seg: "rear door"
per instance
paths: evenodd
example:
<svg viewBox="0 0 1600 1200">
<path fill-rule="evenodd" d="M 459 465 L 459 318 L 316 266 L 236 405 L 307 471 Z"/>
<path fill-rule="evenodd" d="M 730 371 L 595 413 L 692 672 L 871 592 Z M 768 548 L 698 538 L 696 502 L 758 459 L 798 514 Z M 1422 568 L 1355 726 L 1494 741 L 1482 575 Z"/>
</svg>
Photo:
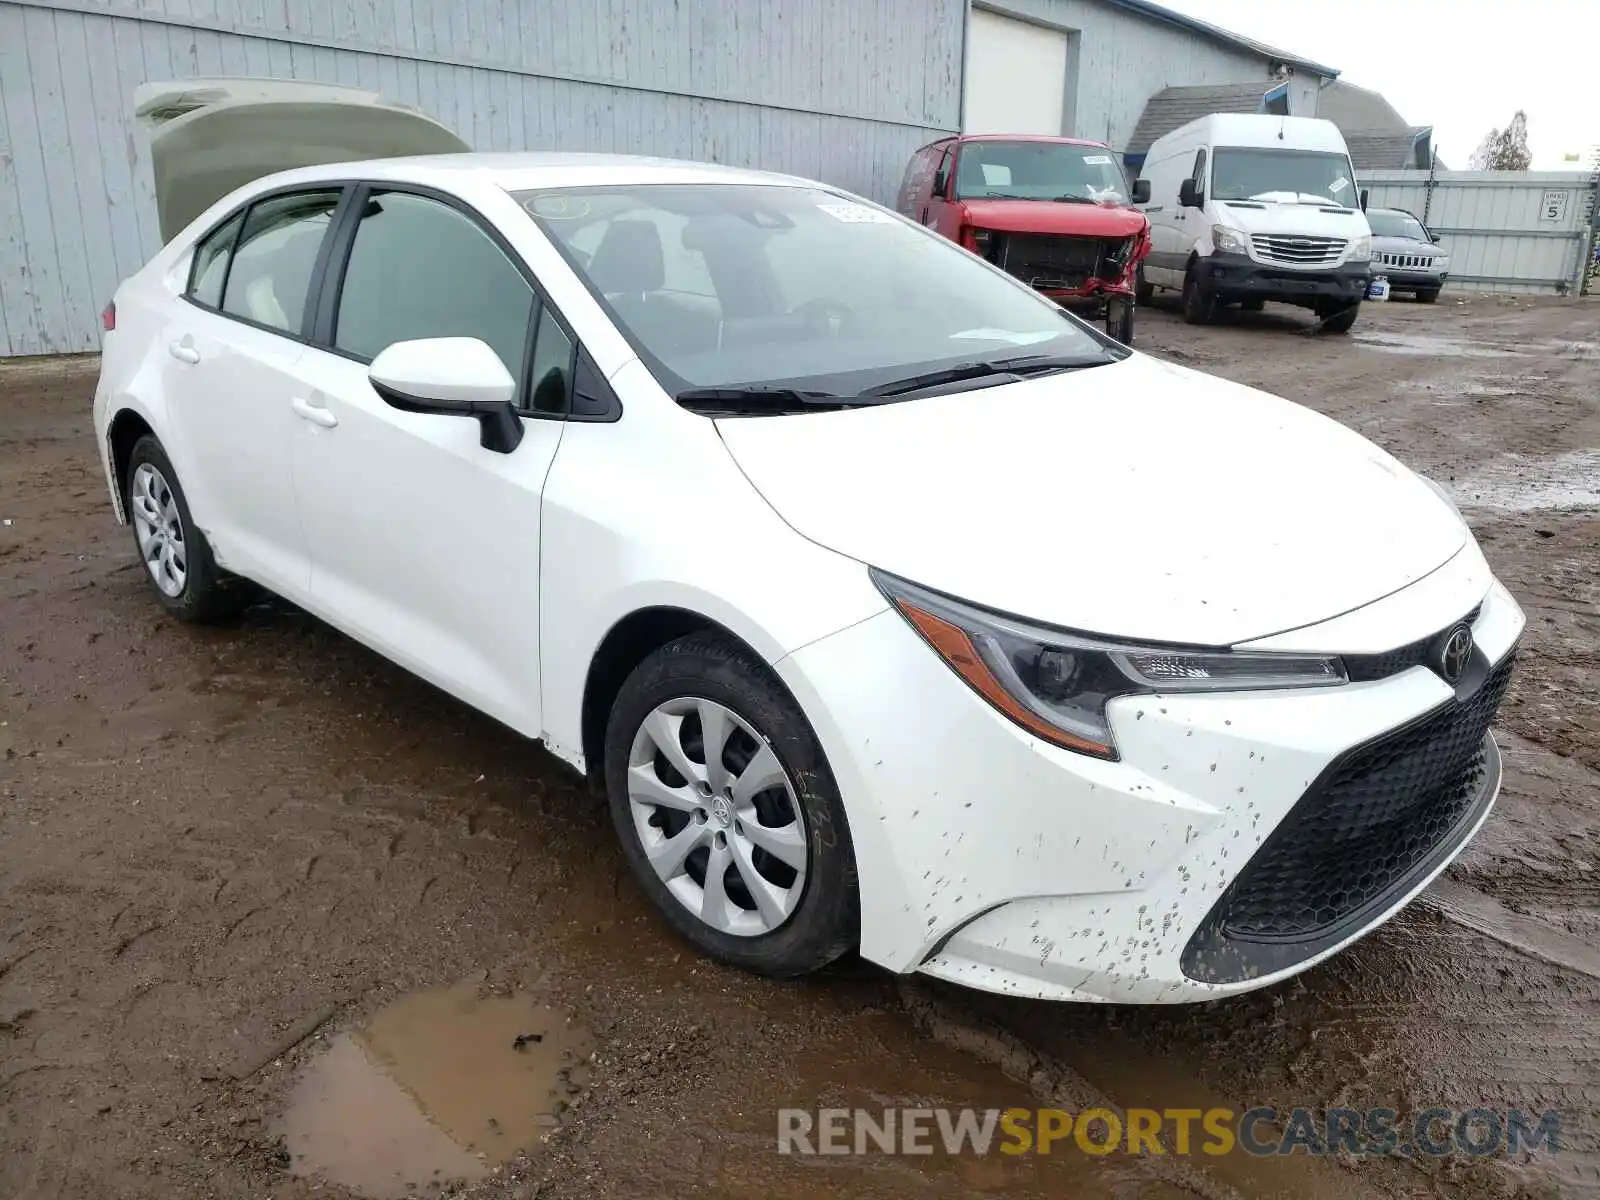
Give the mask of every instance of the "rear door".
<svg viewBox="0 0 1600 1200">
<path fill-rule="evenodd" d="M 237 211 L 198 244 L 184 296 L 166 330 L 165 385 L 171 428 L 194 515 L 223 565 L 292 597 L 303 596 L 309 577 L 304 540 L 291 478 L 292 397 L 305 389 L 301 372 L 311 289 L 343 191 L 339 184 L 272 193 Z"/>
<path fill-rule="evenodd" d="M 543 485 L 563 432 L 578 350 L 569 326 L 543 299 L 518 256 L 481 216 L 451 196 L 388 185 L 361 190 L 343 227 L 306 367 L 314 383 L 296 432 L 295 485 L 305 516 L 313 609 L 374 648 L 531 737 L 541 732 L 538 676 L 540 502 Z M 473 420 L 400 411 L 386 404 L 369 385 L 370 360 L 395 341 L 448 336 L 478 337 L 495 350 L 519 385 L 525 437 L 509 455 L 483 448 Z"/>
</svg>

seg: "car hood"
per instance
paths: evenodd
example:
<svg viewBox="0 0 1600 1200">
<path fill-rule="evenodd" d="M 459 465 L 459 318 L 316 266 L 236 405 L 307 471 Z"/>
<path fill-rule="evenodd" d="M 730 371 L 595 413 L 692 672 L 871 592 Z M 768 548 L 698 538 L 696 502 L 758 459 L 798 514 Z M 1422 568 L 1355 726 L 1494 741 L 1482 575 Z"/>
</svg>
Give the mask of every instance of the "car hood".
<svg viewBox="0 0 1600 1200">
<path fill-rule="evenodd" d="M 1313 204 L 1277 203 L 1260 203 L 1237 201 L 1218 201 L 1217 212 L 1222 222 L 1247 234 L 1353 238 L 1370 235 L 1370 230 L 1365 217 L 1359 210 L 1346 210 Z"/>
<path fill-rule="evenodd" d="M 1136 354 L 1121 363 L 968 392 L 835 412 L 718 420 L 719 431 L 734 458 L 758 491 L 795 530 L 815 542 L 909 580 L 980 605 L 1048 624 L 1118 637 L 1222 646 L 1314 623 L 1370 603 L 1427 575 L 1460 551 L 1469 536 L 1461 520 L 1428 484 L 1373 444 L 1325 417 L 1286 400 Z"/>
<path fill-rule="evenodd" d="M 978 227 L 1003 232 L 1058 234 L 1099 237 L 1129 237 L 1143 230 L 1147 224 L 1145 216 L 1136 210 L 1113 204 L 1092 204 L 1031 200 L 974 199 L 960 201 L 967 213 L 966 222 Z"/>
<path fill-rule="evenodd" d="M 1373 236 L 1373 249 L 1396 253 L 1432 257 L 1445 253 L 1438 245 L 1431 243 L 1408 238 L 1385 236 Z"/>
</svg>

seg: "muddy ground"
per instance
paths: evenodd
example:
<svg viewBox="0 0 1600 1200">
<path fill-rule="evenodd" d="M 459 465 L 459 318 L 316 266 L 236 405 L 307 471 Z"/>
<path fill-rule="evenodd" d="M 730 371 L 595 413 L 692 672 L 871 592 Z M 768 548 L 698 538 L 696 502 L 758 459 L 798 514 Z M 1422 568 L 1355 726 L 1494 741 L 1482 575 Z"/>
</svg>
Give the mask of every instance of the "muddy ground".
<svg viewBox="0 0 1600 1200">
<path fill-rule="evenodd" d="M 227 628 L 177 626 L 149 598 L 127 532 L 114 526 L 89 430 L 92 359 L 0 366 L 0 1099 L 0 1197 L 298 1197 L 348 1195 L 336 1177 L 375 1192 L 557 1197 L 1244 1196 L 1561 1196 L 1600 1193 L 1600 303 L 1447 300 L 1436 307 L 1370 304 L 1353 337 L 1301 337 L 1301 315 L 1277 310 L 1196 331 L 1162 310 L 1142 313 L 1141 348 L 1289 396 L 1347 422 L 1455 489 L 1492 562 L 1530 615 L 1520 669 L 1499 723 L 1509 771 L 1499 808 L 1480 838 L 1425 898 L 1354 949 L 1288 984 L 1234 1000 L 1176 1010 L 1048 1006 L 952 992 L 847 963 L 805 984 L 777 985 L 706 963 L 672 939 L 628 880 L 602 807 L 543 752 L 286 605 L 267 602 Z M 1518 1162 L 1088 1156 L 1070 1149 L 1044 1156 L 782 1158 L 773 1151 L 778 1107 L 1052 1104 L 1070 1107 L 1324 1105 L 1561 1110 L 1561 1152 Z"/>
</svg>

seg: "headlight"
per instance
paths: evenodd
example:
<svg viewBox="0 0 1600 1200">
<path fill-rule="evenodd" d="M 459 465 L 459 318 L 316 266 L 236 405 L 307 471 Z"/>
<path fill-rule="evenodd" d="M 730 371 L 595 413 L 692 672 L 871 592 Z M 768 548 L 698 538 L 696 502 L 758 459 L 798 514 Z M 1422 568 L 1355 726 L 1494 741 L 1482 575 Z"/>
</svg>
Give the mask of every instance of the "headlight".
<svg viewBox="0 0 1600 1200">
<path fill-rule="evenodd" d="M 1220 252 L 1248 253 L 1248 241 L 1242 233 L 1221 225 L 1213 225 L 1212 230 L 1212 238 L 1214 249 Z"/>
<path fill-rule="evenodd" d="M 1372 241 L 1370 236 L 1359 236 L 1350 242 L 1348 250 L 1347 259 L 1352 262 L 1369 261 L 1372 256 Z"/>
<path fill-rule="evenodd" d="M 1106 714 L 1107 702 L 1121 695 L 1206 691 L 1234 691 L 1338 685 L 1347 680 L 1339 658 L 1123 644 L 1037 626 L 984 611 L 875 570 L 871 574 L 878 587 L 953 671 L 989 703 L 1028 732 L 1068 749 L 1112 761 L 1118 757 Z"/>
<path fill-rule="evenodd" d="M 1436 270 L 1442 272 L 1447 270 L 1450 263 L 1450 259 L 1448 255 L 1437 255 L 1432 260 L 1431 266 Z"/>
</svg>

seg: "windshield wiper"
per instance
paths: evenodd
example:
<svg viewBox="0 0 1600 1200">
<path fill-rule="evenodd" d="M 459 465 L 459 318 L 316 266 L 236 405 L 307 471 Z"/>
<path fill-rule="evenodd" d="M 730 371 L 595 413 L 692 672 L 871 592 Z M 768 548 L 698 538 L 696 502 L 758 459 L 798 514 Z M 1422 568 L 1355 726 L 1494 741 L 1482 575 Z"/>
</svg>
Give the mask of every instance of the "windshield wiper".
<svg viewBox="0 0 1600 1200">
<path fill-rule="evenodd" d="M 1057 202 L 1095 204 L 1100 202 L 1092 197 L 1074 194 L 1063 194 L 1053 198 Z"/>
<path fill-rule="evenodd" d="M 826 392 L 767 386 L 689 389 L 675 394 L 675 400 L 686 408 L 709 415 L 773 415 L 787 413 L 836 410 L 848 407 L 857 402 L 852 398 Z"/>
<path fill-rule="evenodd" d="M 1052 355 L 1026 355 L 1004 359 L 969 362 L 888 382 L 863 390 L 862 397 L 902 396 L 908 393 L 947 384 L 996 376 L 1013 376 L 1019 379 L 1032 375 L 1100 366 L 1116 360 L 1109 357 L 1060 356 Z"/>
</svg>

